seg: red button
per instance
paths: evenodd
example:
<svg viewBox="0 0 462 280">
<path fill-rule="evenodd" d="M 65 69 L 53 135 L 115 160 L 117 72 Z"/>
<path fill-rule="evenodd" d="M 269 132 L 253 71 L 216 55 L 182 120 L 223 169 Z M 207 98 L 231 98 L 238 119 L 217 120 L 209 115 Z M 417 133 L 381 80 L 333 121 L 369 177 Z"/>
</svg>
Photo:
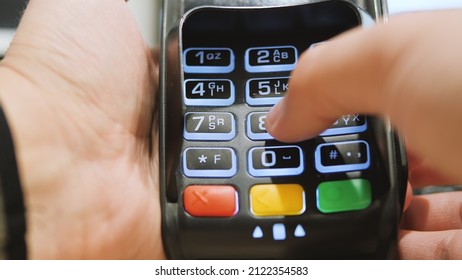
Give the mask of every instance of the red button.
<svg viewBox="0 0 462 280">
<path fill-rule="evenodd" d="M 186 212 L 193 216 L 200 217 L 232 217 L 238 212 L 237 203 L 237 193 L 234 187 L 226 185 L 191 185 L 184 190 L 183 199 L 184 205 Z"/>
</svg>

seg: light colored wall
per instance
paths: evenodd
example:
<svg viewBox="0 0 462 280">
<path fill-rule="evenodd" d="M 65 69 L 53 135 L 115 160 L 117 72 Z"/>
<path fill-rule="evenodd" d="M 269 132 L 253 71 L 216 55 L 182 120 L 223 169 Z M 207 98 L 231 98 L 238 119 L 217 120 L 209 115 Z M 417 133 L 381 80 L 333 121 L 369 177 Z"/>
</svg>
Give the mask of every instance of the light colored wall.
<svg viewBox="0 0 462 280">
<path fill-rule="evenodd" d="M 130 0 L 128 3 L 131 9 L 135 15 L 144 37 L 150 46 L 154 46 L 158 41 L 158 31 L 159 29 L 158 24 L 160 20 L 159 13 L 159 8 L 161 0 Z"/>
<path fill-rule="evenodd" d="M 406 12 L 426 10 L 432 10 L 454 8 L 462 8 L 462 0 L 388 0 L 388 3 L 390 14 L 396 14 Z"/>
</svg>

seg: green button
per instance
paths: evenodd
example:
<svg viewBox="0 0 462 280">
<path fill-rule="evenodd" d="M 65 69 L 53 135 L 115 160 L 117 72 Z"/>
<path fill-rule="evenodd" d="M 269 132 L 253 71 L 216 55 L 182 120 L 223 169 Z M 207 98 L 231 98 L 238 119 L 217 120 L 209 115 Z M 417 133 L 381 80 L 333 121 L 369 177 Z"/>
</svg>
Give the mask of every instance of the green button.
<svg viewBox="0 0 462 280">
<path fill-rule="evenodd" d="M 324 213 L 332 213 L 348 211 L 361 210 L 367 208 L 371 203 L 372 199 L 370 181 L 363 179 L 354 179 L 350 180 L 334 181 L 321 183 L 318 187 L 317 192 L 317 206 L 320 211 Z"/>
</svg>

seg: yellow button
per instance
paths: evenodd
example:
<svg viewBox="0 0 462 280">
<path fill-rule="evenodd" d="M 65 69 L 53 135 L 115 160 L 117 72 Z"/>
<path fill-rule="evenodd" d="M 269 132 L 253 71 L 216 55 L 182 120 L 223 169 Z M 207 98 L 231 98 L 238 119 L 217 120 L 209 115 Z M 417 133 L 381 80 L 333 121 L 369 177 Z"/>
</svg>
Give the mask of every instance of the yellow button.
<svg viewBox="0 0 462 280">
<path fill-rule="evenodd" d="M 266 184 L 264 185 L 255 185 L 250 190 L 250 194 L 251 210 L 254 215 L 259 216 L 290 216 L 299 215 L 303 213 L 305 209 L 305 204 L 304 191 L 303 187 L 297 184 Z"/>
</svg>

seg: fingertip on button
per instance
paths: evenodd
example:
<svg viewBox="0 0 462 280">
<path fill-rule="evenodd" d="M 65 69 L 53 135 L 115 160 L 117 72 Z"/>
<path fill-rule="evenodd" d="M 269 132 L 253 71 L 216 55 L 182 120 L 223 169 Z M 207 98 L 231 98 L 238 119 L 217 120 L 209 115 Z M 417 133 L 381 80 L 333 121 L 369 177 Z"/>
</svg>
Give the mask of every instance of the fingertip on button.
<svg viewBox="0 0 462 280">
<path fill-rule="evenodd" d="M 283 109 L 280 107 L 284 106 L 281 104 L 285 101 L 283 99 L 277 103 L 268 113 L 266 117 L 265 126 L 269 134 L 278 139 L 279 139 L 279 129 L 278 125 L 280 120 Z"/>
</svg>

